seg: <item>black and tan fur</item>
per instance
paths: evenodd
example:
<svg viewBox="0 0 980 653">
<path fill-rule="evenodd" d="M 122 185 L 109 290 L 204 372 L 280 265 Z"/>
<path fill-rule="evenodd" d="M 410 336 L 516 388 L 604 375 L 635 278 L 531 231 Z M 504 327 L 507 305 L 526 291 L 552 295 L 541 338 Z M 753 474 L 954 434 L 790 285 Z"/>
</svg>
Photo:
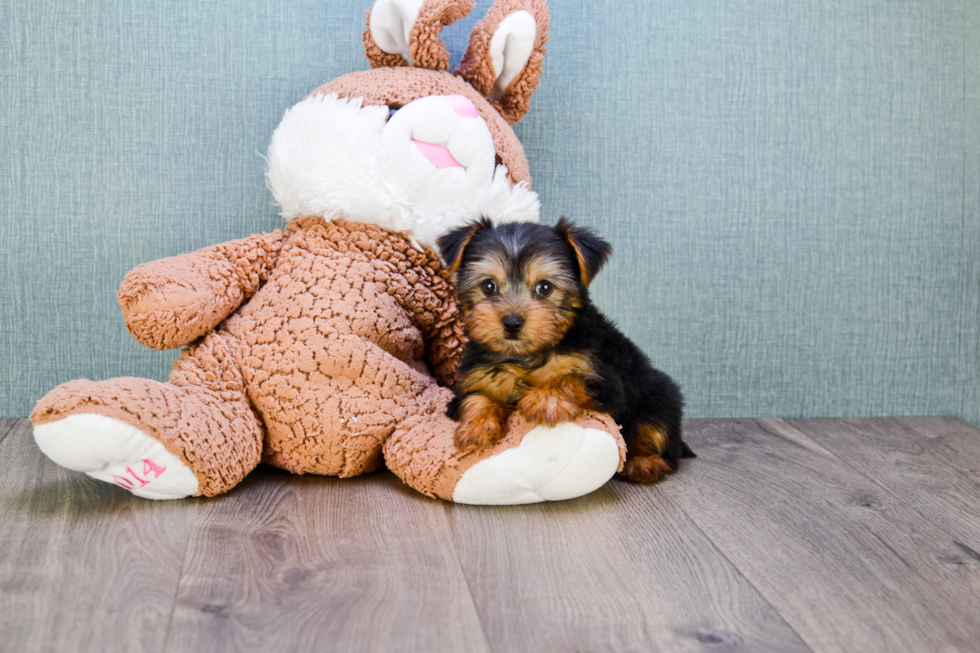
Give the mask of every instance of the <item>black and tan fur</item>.
<svg viewBox="0 0 980 653">
<path fill-rule="evenodd" d="M 510 412 L 519 411 L 530 423 L 551 425 L 576 419 L 585 409 L 607 412 L 622 426 L 628 457 L 622 474 L 634 482 L 654 482 L 676 469 L 680 458 L 694 455 L 680 437 L 683 399 L 679 388 L 668 375 L 653 368 L 645 354 L 596 309 L 588 297 L 588 286 L 612 251 L 604 240 L 562 218 L 554 228 L 525 222 L 494 227 L 487 219 L 456 229 L 438 240 L 444 258 L 457 276 L 457 289 L 469 339 L 459 371 L 459 385 L 447 413 L 460 422 L 456 435 L 456 446 L 465 451 L 491 446 L 502 435 Z"/>
</svg>

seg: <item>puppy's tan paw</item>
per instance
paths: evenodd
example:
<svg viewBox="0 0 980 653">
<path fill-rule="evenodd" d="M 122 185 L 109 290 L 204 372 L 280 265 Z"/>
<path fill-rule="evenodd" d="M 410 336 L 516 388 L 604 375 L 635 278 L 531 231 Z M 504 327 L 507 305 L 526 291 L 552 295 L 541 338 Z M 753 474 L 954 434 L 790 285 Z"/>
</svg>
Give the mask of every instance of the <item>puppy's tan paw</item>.
<svg viewBox="0 0 980 653">
<path fill-rule="evenodd" d="M 454 442 L 458 450 L 464 453 L 468 453 L 482 449 L 494 444 L 500 440 L 506 428 L 507 412 L 505 408 L 481 395 L 473 395 L 464 399 L 461 409 L 461 419 L 454 436 Z"/>
<path fill-rule="evenodd" d="M 527 421 L 533 424 L 542 424 L 552 427 L 562 422 L 574 421 L 582 414 L 583 408 L 579 403 L 569 397 L 567 393 L 557 389 L 551 388 L 549 389 L 532 389 L 523 396 L 518 403 L 518 410 Z"/>
<path fill-rule="evenodd" d="M 628 458 L 625 463 L 622 471 L 618 475 L 636 483 L 655 483 L 674 471 L 667 462 L 660 455 L 648 455 Z"/>
</svg>

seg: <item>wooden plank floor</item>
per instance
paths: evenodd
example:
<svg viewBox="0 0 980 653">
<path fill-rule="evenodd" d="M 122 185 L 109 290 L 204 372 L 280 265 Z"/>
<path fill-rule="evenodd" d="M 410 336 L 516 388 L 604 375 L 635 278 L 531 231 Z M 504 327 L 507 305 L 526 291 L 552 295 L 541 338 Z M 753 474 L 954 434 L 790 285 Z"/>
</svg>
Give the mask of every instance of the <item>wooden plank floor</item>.
<svg viewBox="0 0 980 653">
<path fill-rule="evenodd" d="M 156 503 L 54 466 L 36 450 L 27 420 L 0 420 L 0 651 L 861 651 L 980 651 L 980 431 L 950 417 L 855 420 L 695 420 L 687 423 L 688 440 L 700 456 L 659 486 L 643 487 L 615 481 L 589 496 L 567 502 L 518 507 L 474 507 L 430 501 L 408 489 L 388 472 L 350 480 L 292 476 L 263 466 L 228 496 Z"/>
</svg>

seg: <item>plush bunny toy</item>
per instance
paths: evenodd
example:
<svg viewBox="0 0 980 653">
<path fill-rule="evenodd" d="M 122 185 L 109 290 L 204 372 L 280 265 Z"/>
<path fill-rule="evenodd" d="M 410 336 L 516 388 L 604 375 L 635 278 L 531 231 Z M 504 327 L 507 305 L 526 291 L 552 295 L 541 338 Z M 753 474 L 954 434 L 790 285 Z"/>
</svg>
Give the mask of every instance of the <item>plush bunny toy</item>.
<svg viewBox="0 0 980 653">
<path fill-rule="evenodd" d="M 124 278 L 118 297 L 130 334 L 154 350 L 186 346 L 166 383 L 137 378 L 69 382 L 54 389 L 39 402 L 32 415 L 36 444 L 55 462 L 148 498 L 167 499 L 227 493 L 262 460 L 295 473 L 350 477 L 370 472 L 384 463 L 414 489 L 434 497 L 466 503 L 503 504 L 556 500 L 583 495 L 602 485 L 621 467 L 625 445 L 610 417 L 591 413 L 574 423 L 532 427 L 515 415 L 502 442 L 489 449 L 462 456 L 453 445 L 454 422 L 445 417 L 464 336 L 449 277 L 434 250 L 438 236 L 482 215 L 497 223 L 538 219 L 538 199 L 530 189 L 528 163 L 510 125 L 524 116 L 541 72 L 549 19 L 544 0 L 498 0 L 474 30 L 459 69 L 451 74 L 439 31 L 472 9 L 472 0 L 377 0 L 362 38 L 373 69 L 340 77 L 323 85 L 288 111 L 273 135 L 268 154 L 268 184 L 289 225 L 284 229 L 141 265 Z"/>
</svg>

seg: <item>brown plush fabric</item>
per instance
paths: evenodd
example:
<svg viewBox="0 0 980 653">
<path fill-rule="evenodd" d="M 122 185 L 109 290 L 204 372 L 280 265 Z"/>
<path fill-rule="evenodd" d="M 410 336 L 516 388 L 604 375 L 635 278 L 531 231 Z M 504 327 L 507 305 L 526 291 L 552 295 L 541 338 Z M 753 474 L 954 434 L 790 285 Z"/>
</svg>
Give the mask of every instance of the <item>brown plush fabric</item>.
<svg viewBox="0 0 980 653">
<path fill-rule="evenodd" d="M 516 11 L 527 10 L 534 18 L 537 30 L 533 51 L 523 70 L 511 81 L 500 100 L 488 100 L 510 124 L 517 122 L 528 112 L 531 97 L 536 89 L 542 72 L 550 23 L 550 17 L 545 0 L 496 0 L 482 20 L 476 25 L 471 33 L 469 44 L 454 74 L 463 78 L 485 97 L 493 90 L 495 78 L 490 52 L 490 45 L 494 33 L 505 18 Z"/>
<path fill-rule="evenodd" d="M 491 133 L 497 154 L 508 170 L 508 176 L 513 183 L 525 182 L 530 186 L 530 171 L 522 146 L 507 121 L 503 119 L 495 107 L 464 80 L 443 72 L 411 67 L 377 68 L 341 76 L 317 88 L 310 95 L 337 93 L 339 97 L 362 98 L 365 105 L 381 105 L 400 107 L 414 100 L 433 95 L 460 94 L 471 100 Z"/>
<path fill-rule="evenodd" d="M 131 335 L 144 346 L 160 350 L 172 349 L 186 345 L 209 332 L 258 289 L 267 277 L 287 236 L 278 230 L 270 234 L 263 234 L 210 247 L 191 254 L 162 259 L 141 265 L 126 276 L 118 294 L 118 300 Z"/>
<path fill-rule="evenodd" d="M 493 447 L 462 455 L 454 446 L 453 435 L 458 424 L 441 413 L 429 416 L 413 416 L 404 421 L 386 443 L 384 449 L 385 461 L 389 469 L 414 488 L 430 497 L 451 500 L 457 482 L 468 469 L 480 461 L 519 445 L 525 434 L 533 428 L 519 413 L 512 413 L 505 436 Z M 616 438 L 620 451 L 620 471 L 625 459 L 626 446 L 620 435 L 620 429 L 608 415 L 590 412 L 575 421 L 582 427 L 607 431 Z"/>
<path fill-rule="evenodd" d="M 223 329 L 244 339 L 251 398 L 268 431 L 264 457 L 274 464 L 294 472 L 352 476 L 372 470 L 381 463 L 381 446 L 399 422 L 413 414 L 425 414 L 444 409 L 445 397 L 433 378 L 416 370 L 415 362 L 423 358 L 442 383 L 452 386 L 463 343 L 459 313 L 446 272 L 432 251 L 414 249 L 405 236 L 365 224 L 305 219 L 292 224 L 294 231 L 269 281 L 244 308 L 225 323 Z"/>
<path fill-rule="evenodd" d="M 412 59 L 411 65 L 400 54 L 385 53 L 376 43 L 370 31 L 370 11 L 368 11 L 365 29 L 362 35 L 366 55 L 372 68 L 405 66 L 410 65 L 421 68 L 442 71 L 448 71 L 450 56 L 440 37 L 441 30 L 469 13 L 475 7 L 475 0 L 426 0 L 421 6 L 416 20 L 409 34 L 409 53 Z"/>
<path fill-rule="evenodd" d="M 260 461 L 263 435 L 261 424 L 249 406 L 245 391 L 245 381 L 240 364 L 241 352 L 234 338 L 220 332 L 209 335 L 182 355 L 175 364 L 168 383 L 128 377 L 98 382 L 78 380 L 60 385 L 45 396 L 32 412 L 31 419 L 36 426 L 77 414 L 100 414 L 133 426 L 158 440 L 194 472 L 199 482 L 198 495 L 213 496 L 227 491 L 239 483 Z"/>
<path fill-rule="evenodd" d="M 416 21 L 412 28 L 409 38 L 409 51 L 414 66 L 431 70 L 448 71 L 450 55 L 439 36 L 442 28 L 467 15 L 475 6 L 475 0 L 426 0 L 421 7 Z"/>
<path fill-rule="evenodd" d="M 228 309 L 228 299 L 216 303 L 198 291 L 175 295 L 174 289 L 213 289 L 219 297 L 255 295 L 215 331 L 185 350 L 166 383 L 126 378 L 102 382 L 76 381 L 57 387 L 41 401 L 31 417 L 37 425 L 78 413 L 97 413 L 123 421 L 160 440 L 198 475 L 201 494 L 214 495 L 233 487 L 262 458 L 291 472 L 352 476 L 370 471 L 381 465 L 381 447 L 398 424 L 410 416 L 441 414 L 451 393 L 424 370 L 430 369 L 444 386 L 453 386 L 463 343 L 461 320 L 447 273 L 432 250 L 414 248 L 404 235 L 366 224 L 307 218 L 291 222 L 288 232 L 257 236 L 139 267 L 127 276 L 123 289 L 138 287 L 140 305 L 160 307 L 177 295 L 184 304 L 174 321 L 144 319 L 146 312 L 129 312 L 139 325 L 130 327 L 145 341 L 162 342 L 186 331 L 179 319 L 199 312 L 214 317 Z"/>
</svg>

